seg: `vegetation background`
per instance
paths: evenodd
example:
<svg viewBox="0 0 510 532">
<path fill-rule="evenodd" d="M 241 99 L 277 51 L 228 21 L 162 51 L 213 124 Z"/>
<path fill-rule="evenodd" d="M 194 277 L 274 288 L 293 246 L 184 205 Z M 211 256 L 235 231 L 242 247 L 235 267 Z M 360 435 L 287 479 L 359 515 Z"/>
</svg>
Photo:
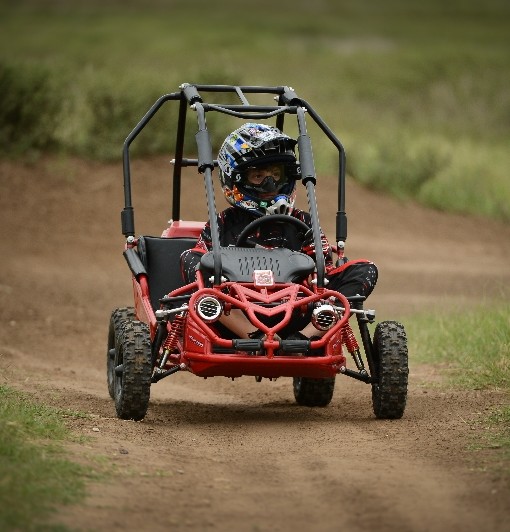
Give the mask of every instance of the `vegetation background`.
<svg viewBox="0 0 510 532">
<path fill-rule="evenodd" d="M 328 123 L 346 146 L 349 175 L 363 184 L 439 209 L 510 221 L 510 41 L 510 3 L 506 0 L 431 0 L 424 2 L 409 0 L 286 0 L 237 3 L 221 0 L 0 0 L 0 157 L 35 165 L 42 154 L 51 153 L 58 157 L 76 156 L 101 161 L 120 159 L 123 140 L 159 95 L 176 91 L 182 82 L 223 84 L 292 86 Z M 48 504 L 76 497 L 82 491 L 73 466 L 61 461 L 57 448 L 32 448 L 33 440 L 61 440 L 60 414 L 26 402 L 24 398 L 5 388 L 0 388 L 0 508 L 0 522 L 6 528 L 27 529 Z M 504 302 L 479 313 L 468 313 L 453 323 L 448 317 L 417 316 L 406 323 L 412 343 L 420 345 L 423 359 L 438 361 L 457 353 L 455 360 L 467 386 L 510 388 L 508 302 Z M 132 150 L 139 157 L 173 152 L 172 112 L 165 117 L 161 112 L 151 124 L 152 134 L 139 137 Z M 336 159 L 311 131 L 317 167 L 324 179 L 333 175 Z M 45 481 L 49 452 L 58 464 L 60 499 Z M 499 445 L 510 446 L 510 408 L 492 414 L 504 425 Z M 225 120 L 213 139 L 216 148 L 230 128 Z M 484 355 L 489 356 L 485 374 L 469 370 L 480 366 Z M 19 493 L 14 486 L 35 486 L 32 492 Z M 465 352 L 465 330 L 469 330 L 471 351 Z M 42 507 L 33 507 L 33 493 Z M 39 465 L 25 459 L 28 455 L 38 460 Z"/>
<path fill-rule="evenodd" d="M 102 160 L 119 158 L 124 138 L 159 95 L 176 91 L 181 82 L 258 85 L 290 85 L 321 114 L 346 146 L 349 174 L 364 184 L 441 209 L 487 216 L 510 222 L 510 180 L 506 179 L 510 161 L 510 4 L 504 0 L 463 0 L 418 2 L 405 0 L 388 0 L 382 3 L 372 0 L 286 0 L 236 4 L 226 0 L 187 2 L 183 0 L 0 0 L 0 155 L 33 160 L 40 152 L 48 150 Z M 172 151 L 173 131 L 162 117 L 134 147 L 138 156 Z M 314 145 L 319 172 L 331 175 L 336 162 L 319 140 Z M 223 131 L 213 140 L 219 144 Z"/>
</svg>

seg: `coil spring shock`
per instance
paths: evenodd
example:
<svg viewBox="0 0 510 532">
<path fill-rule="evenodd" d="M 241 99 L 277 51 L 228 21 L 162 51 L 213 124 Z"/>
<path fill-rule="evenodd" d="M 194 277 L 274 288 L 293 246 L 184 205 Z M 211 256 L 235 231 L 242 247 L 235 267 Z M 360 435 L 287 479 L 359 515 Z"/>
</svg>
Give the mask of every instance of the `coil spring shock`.
<svg viewBox="0 0 510 532">
<path fill-rule="evenodd" d="M 346 323 L 342 330 L 342 341 L 346 346 L 354 361 L 359 372 L 365 374 L 366 372 L 363 361 L 361 357 L 359 345 L 352 329 L 349 323 Z"/>
<path fill-rule="evenodd" d="M 185 313 L 183 312 L 176 315 L 172 323 L 171 329 L 168 335 L 163 344 L 163 348 L 164 352 L 171 352 L 176 350 L 178 342 L 179 337 L 181 334 L 183 329 Z"/>
<path fill-rule="evenodd" d="M 359 351 L 359 345 L 352 329 L 348 322 L 342 329 L 342 342 L 346 345 L 347 349 L 351 354 L 354 352 Z"/>
</svg>

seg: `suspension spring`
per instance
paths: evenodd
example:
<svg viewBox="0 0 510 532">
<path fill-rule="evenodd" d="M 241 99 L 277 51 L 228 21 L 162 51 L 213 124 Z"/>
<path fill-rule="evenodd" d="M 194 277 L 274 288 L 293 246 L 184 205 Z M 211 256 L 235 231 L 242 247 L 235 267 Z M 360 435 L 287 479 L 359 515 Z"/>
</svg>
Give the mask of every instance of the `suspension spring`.
<svg viewBox="0 0 510 532">
<path fill-rule="evenodd" d="M 342 341 L 346 346 L 354 361 L 359 372 L 366 375 L 366 372 L 363 361 L 361 356 L 360 351 L 359 345 L 355 336 L 349 323 L 347 323 L 342 330 Z"/>
<path fill-rule="evenodd" d="M 352 329 L 348 322 L 342 329 L 342 341 L 346 346 L 349 353 L 359 352 L 359 345 Z"/>
<path fill-rule="evenodd" d="M 179 338 L 182 333 L 184 322 L 185 314 L 186 313 L 182 312 L 176 315 L 171 325 L 171 329 L 163 345 L 163 351 L 173 352 L 176 350 Z"/>
</svg>

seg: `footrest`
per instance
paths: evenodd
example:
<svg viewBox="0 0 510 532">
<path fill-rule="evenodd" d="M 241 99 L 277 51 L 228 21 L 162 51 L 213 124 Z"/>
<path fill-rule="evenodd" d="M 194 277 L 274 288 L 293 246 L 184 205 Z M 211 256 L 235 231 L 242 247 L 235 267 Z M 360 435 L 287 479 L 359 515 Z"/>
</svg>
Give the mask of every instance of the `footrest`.
<svg viewBox="0 0 510 532">
<path fill-rule="evenodd" d="M 234 348 L 239 351 L 260 351 L 263 347 L 263 341 L 259 339 L 233 339 L 232 342 Z"/>
<path fill-rule="evenodd" d="M 280 345 L 281 349 L 286 352 L 298 353 L 302 353 L 310 351 L 310 340 L 296 339 L 298 340 L 281 340 Z"/>
</svg>

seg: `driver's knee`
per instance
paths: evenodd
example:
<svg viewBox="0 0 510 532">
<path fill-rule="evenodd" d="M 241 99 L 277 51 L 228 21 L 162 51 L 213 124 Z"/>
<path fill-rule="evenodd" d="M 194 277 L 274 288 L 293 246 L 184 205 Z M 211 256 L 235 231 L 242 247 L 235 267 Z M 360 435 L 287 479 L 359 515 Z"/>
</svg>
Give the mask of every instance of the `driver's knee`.
<svg viewBox="0 0 510 532">
<path fill-rule="evenodd" d="M 181 274 L 186 284 L 193 283 L 196 279 L 196 270 L 200 262 L 201 258 L 203 254 L 199 252 L 191 250 L 186 250 L 181 254 L 180 259 Z"/>
<path fill-rule="evenodd" d="M 374 263 L 369 262 L 365 263 L 356 263 L 351 265 L 339 273 L 333 275 L 328 278 L 330 282 L 328 288 L 339 292 L 347 297 L 360 295 L 366 298 L 371 294 L 375 287 L 378 279 L 378 271 L 377 267 Z"/>
</svg>

